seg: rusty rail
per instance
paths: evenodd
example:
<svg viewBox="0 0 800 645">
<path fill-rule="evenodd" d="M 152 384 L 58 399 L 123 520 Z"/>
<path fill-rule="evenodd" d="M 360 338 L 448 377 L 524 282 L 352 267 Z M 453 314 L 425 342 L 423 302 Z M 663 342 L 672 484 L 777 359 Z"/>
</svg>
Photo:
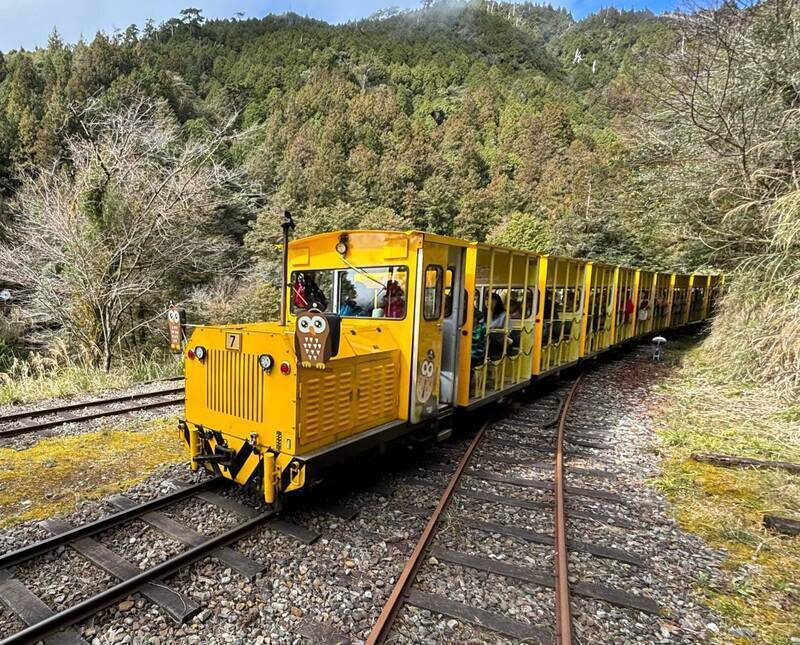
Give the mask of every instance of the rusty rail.
<svg viewBox="0 0 800 645">
<path fill-rule="evenodd" d="M 572 645 L 572 621 L 568 575 L 568 556 L 566 530 L 564 469 L 564 437 L 567 416 L 570 404 L 581 379 L 582 374 L 575 381 L 564 400 L 559 414 L 558 429 L 556 441 L 554 496 L 555 500 L 555 518 L 554 537 L 556 555 L 555 562 L 555 578 L 556 642 L 560 645 Z"/>
<path fill-rule="evenodd" d="M 483 438 L 486 429 L 491 422 L 491 418 L 483 424 L 460 461 L 415 547 L 406 565 L 400 575 L 391 593 L 366 641 L 366 645 L 375 645 L 383 642 L 389 632 L 398 612 L 402 605 L 404 595 L 413 581 L 422 562 L 423 556 L 430 542 L 439 523 L 441 516 L 448 506 L 463 474 L 475 450 Z"/>
</svg>

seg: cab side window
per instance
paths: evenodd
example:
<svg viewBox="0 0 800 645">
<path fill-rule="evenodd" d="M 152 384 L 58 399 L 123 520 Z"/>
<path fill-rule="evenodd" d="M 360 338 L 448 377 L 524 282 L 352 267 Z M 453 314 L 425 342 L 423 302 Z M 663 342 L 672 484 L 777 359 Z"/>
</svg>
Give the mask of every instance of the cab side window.
<svg viewBox="0 0 800 645">
<path fill-rule="evenodd" d="M 423 316 L 425 320 L 437 320 L 440 316 L 441 312 L 443 285 L 443 270 L 441 266 L 437 265 L 428 265 L 425 270 L 424 278 L 423 311 Z"/>
</svg>

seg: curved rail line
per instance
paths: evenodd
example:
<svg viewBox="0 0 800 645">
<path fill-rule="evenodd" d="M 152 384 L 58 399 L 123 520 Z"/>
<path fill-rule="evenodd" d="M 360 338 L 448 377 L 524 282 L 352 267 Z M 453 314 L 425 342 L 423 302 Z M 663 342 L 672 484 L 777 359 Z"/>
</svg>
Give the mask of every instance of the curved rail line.
<svg viewBox="0 0 800 645">
<path fill-rule="evenodd" d="M 444 512 L 448 507 L 471 460 L 487 429 L 495 419 L 491 418 L 483 424 L 463 455 L 405 566 L 366 641 L 367 645 L 378 645 L 386 639 L 412 585 Z M 570 645 L 572 641 L 572 624 L 567 566 L 568 555 L 566 533 L 564 469 L 564 434 L 568 410 L 582 376 L 575 380 L 561 404 L 556 417 L 542 426 L 547 427 L 559 424 L 555 453 L 555 522 L 554 545 L 555 549 L 556 641 L 561 645 Z"/>
<path fill-rule="evenodd" d="M 112 396 L 90 401 L 82 401 L 12 413 L 0 416 L 0 438 L 12 437 L 62 425 L 62 424 L 86 421 L 104 417 L 179 404 L 184 401 L 184 387 L 172 387 L 148 392 Z M 54 417 L 42 420 L 41 417 Z M 114 406 L 108 409 L 103 406 Z M 9 425 L 13 427 L 3 427 Z"/>
<path fill-rule="evenodd" d="M 556 557 L 555 566 L 555 578 L 556 594 L 555 599 L 556 621 L 556 641 L 561 645 L 572 645 L 572 619 L 570 601 L 570 593 L 568 575 L 568 556 L 565 503 L 564 448 L 565 441 L 564 437 L 568 410 L 583 374 L 576 379 L 564 400 L 559 414 L 558 429 L 556 445 L 554 489 L 555 513 L 554 536 Z"/>
</svg>

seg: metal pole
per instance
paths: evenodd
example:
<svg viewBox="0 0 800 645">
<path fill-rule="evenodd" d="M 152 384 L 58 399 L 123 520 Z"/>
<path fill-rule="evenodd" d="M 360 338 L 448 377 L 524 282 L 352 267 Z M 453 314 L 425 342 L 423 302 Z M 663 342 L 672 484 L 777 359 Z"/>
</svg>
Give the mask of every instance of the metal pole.
<svg viewBox="0 0 800 645">
<path fill-rule="evenodd" d="M 288 306 L 288 247 L 290 231 L 295 229 L 295 224 L 289 211 L 285 211 L 281 227 L 283 231 L 282 256 L 281 298 L 281 317 L 280 322 L 282 327 L 287 324 Z"/>
</svg>

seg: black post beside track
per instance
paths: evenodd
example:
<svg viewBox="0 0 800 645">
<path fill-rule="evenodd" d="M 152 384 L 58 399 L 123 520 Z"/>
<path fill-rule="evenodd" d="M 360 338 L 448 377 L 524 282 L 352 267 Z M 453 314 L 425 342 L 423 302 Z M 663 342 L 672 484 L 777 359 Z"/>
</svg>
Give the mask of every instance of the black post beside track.
<svg viewBox="0 0 800 645">
<path fill-rule="evenodd" d="M 152 511 L 221 484 L 223 478 L 214 478 L 178 490 L 119 512 L 103 517 L 96 521 L 75 528 L 71 530 L 40 541 L 0 556 L 0 569 L 17 565 L 81 538 L 96 534 L 124 522 L 142 515 L 147 512 Z"/>
<path fill-rule="evenodd" d="M 89 617 L 106 607 L 134 592 L 144 584 L 161 579 L 174 573 L 181 568 L 204 557 L 219 547 L 224 546 L 272 519 L 277 515 L 274 511 L 269 511 L 183 552 L 136 576 L 123 581 L 112 587 L 80 603 L 53 615 L 1 641 L 0 645 L 21 645 L 35 642 L 52 633 L 61 630 Z"/>
</svg>

